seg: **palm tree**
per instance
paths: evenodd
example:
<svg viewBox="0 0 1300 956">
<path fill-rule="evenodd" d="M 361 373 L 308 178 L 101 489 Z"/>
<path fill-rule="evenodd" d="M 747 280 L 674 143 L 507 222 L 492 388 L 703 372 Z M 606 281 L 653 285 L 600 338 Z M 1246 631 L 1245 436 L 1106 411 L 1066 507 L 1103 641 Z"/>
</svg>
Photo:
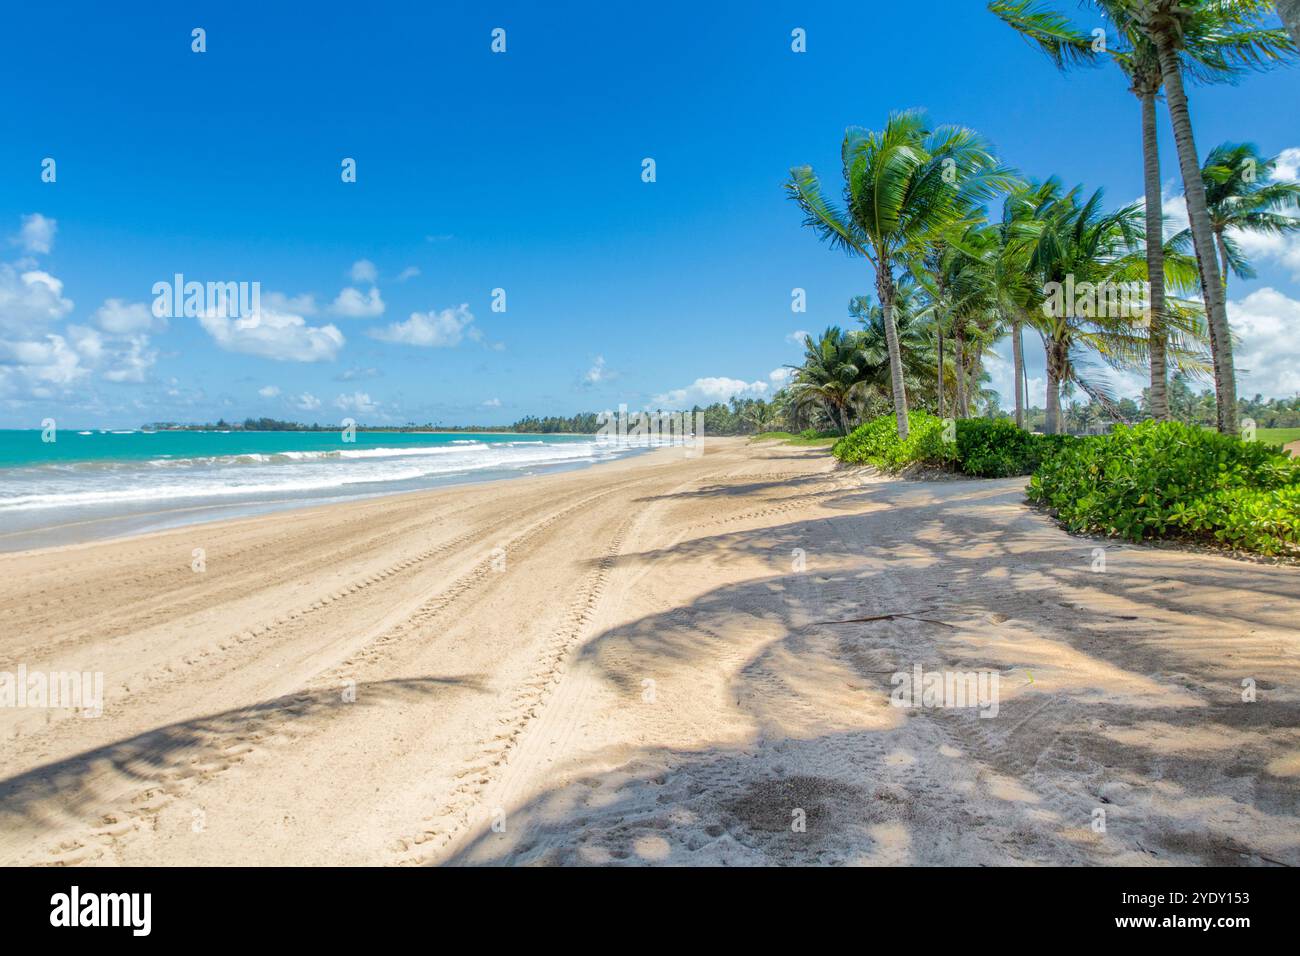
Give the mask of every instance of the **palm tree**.
<svg viewBox="0 0 1300 956">
<path fill-rule="evenodd" d="M 1130 79 L 1130 89 L 1141 102 L 1147 237 L 1163 235 L 1156 115 L 1156 99 L 1165 80 L 1165 64 L 1153 32 L 1143 25 L 1143 15 L 1158 8 L 1201 9 L 1183 20 L 1168 59 L 1178 66 L 1178 93 L 1186 105 L 1181 83 L 1183 73 L 1205 82 L 1228 81 L 1247 69 L 1270 65 L 1294 49 L 1282 31 L 1257 28 L 1256 21 L 1267 4 L 1234 0 L 1093 0 L 1093 5 L 1120 28 L 1119 46 L 1105 49 Z M 1097 63 L 1101 58 L 1091 35 L 1078 30 L 1066 17 L 1026 0 L 1002 0 L 988 4 L 992 11 L 1038 45 L 1060 67 Z M 1156 418 L 1168 417 L 1165 337 L 1167 333 L 1161 238 L 1146 244 L 1149 277 L 1151 378 L 1150 409 Z M 1216 353 L 1216 370 L 1225 365 L 1228 377 L 1232 377 L 1231 344 L 1226 335 L 1226 305 L 1220 303 L 1225 346 Z M 1231 398 L 1232 419 L 1235 423 L 1235 398 Z"/>
<path fill-rule="evenodd" d="M 837 325 L 827 328 L 817 340 L 805 335 L 805 355 L 803 365 L 790 367 L 796 371 L 789 389 L 796 400 L 805 405 L 814 403 L 822 406 L 840 433 L 847 434 L 849 430 L 849 414 L 855 400 L 869 387 L 873 372 L 862 352 L 859 334 L 852 332 L 844 332 Z"/>
<path fill-rule="evenodd" d="M 1231 232 L 1271 235 L 1283 235 L 1300 231 L 1300 218 L 1287 214 L 1285 210 L 1300 205 L 1300 183 L 1285 181 L 1270 182 L 1278 158 L 1264 158 L 1254 143 L 1223 143 L 1213 149 L 1202 166 L 1202 177 L 1214 240 L 1225 289 L 1230 272 L 1241 278 L 1253 278 L 1255 273 Z M 1190 230 L 1184 230 L 1175 237 L 1181 248 L 1190 240 Z"/>
<path fill-rule="evenodd" d="M 1162 74 L 1155 46 L 1139 31 L 1130 31 L 1125 44 L 1113 49 L 1105 48 L 1129 78 L 1130 90 L 1141 104 L 1141 128 L 1146 236 L 1158 239 L 1145 243 L 1149 288 L 1150 411 L 1157 420 L 1168 419 L 1164 307 L 1163 218 L 1156 110 L 1156 101 L 1162 87 Z M 1039 47 L 1060 70 L 1075 65 L 1095 65 L 1102 59 L 1093 36 L 1080 30 L 1066 17 L 1052 10 L 1036 6 L 1031 0 L 996 0 L 988 5 L 990 10 Z M 1103 13 L 1113 16 L 1112 3 L 1102 0 L 1094 0 Z"/>
<path fill-rule="evenodd" d="M 932 128 L 922 110 L 891 114 L 882 132 L 871 132 L 853 126 L 847 130 L 842 146 L 844 209 L 837 208 L 824 197 L 820 182 L 810 166 L 793 167 L 786 189 L 805 214 L 804 224 L 816 230 L 820 237 L 851 255 L 862 255 L 872 263 L 887 341 L 893 402 L 900 438 L 908 435 L 907 402 L 902 360 L 894 314 L 896 287 L 895 268 L 906 267 L 908 258 L 922 253 L 935 236 L 956 219 L 965 218 L 977 202 L 987 199 L 1013 182 L 1008 170 L 1000 166 L 980 137 L 969 129 L 956 126 Z"/>
<path fill-rule="evenodd" d="M 1261 27 L 1260 20 L 1272 12 L 1272 4 L 1263 0 L 1113 0 L 1108 4 L 1121 31 L 1142 33 L 1156 49 L 1170 114 L 1188 208 L 1192 243 L 1199 268 L 1213 359 L 1219 431 L 1231 434 L 1237 433 L 1237 408 L 1235 374 L 1224 287 L 1217 256 L 1183 78 L 1186 66 L 1181 54 L 1205 44 L 1215 51 L 1211 66 L 1230 72 L 1270 66 L 1294 54 L 1296 47 L 1284 30 Z"/>
<path fill-rule="evenodd" d="M 935 351 L 930 339 L 924 311 L 919 309 L 922 296 L 919 288 L 909 275 L 904 274 L 899 281 L 895 302 L 894 316 L 903 367 L 904 383 L 909 396 L 918 393 L 929 399 L 929 373 L 933 365 Z M 892 395 L 891 369 L 883 308 L 875 299 L 867 296 L 856 296 L 849 303 L 849 313 L 862 324 L 858 342 L 865 362 L 866 377 L 873 390 L 881 395 Z"/>
</svg>

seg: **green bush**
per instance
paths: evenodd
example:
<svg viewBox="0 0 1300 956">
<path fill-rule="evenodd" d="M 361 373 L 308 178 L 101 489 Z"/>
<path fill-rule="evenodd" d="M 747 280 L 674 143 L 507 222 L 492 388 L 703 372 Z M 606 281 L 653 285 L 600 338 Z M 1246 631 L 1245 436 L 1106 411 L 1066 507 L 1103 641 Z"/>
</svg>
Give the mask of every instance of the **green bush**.
<svg viewBox="0 0 1300 956">
<path fill-rule="evenodd" d="M 870 464 L 889 472 L 896 472 L 914 463 L 938 465 L 954 462 L 956 458 L 956 443 L 943 441 L 944 421 L 923 411 L 913 411 L 908 415 L 909 435 L 906 442 L 898 438 L 896 417 L 891 414 L 881 416 L 860 426 L 833 446 L 832 453 L 840 461 L 851 464 Z"/>
<path fill-rule="evenodd" d="M 956 421 L 956 439 L 958 455 L 961 470 L 974 476 L 991 478 L 1027 474 L 1034 470 L 1039 462 L 1037 437 L 1006 420 L 971 419 Z"/>
<path fill-rule="evenodd" d="M 1223 542 L 1273 555 L 1297 548 L 1297 503 L 1300 498 L 1300 464 L 1273 447 L 1173 422 L 1146 422 L 1133 427 L 1117 426 L 1113 434 L 1067 443 L 1045 459 L 1029 483 L 1029 499 L 1052 508 L 1069 530 L 1117 535 L 1135 541 L 1171 533 L 1210 536 Z"/>
</svg>

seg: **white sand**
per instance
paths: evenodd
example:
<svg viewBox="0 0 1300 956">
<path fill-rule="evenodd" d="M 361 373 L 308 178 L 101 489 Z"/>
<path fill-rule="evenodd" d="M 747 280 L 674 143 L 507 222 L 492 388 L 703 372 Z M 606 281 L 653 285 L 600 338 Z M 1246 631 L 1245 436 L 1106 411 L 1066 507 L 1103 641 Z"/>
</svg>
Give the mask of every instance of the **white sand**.
<svg viewBox="0 0 1300 956">
<path fill-rule="evenodd" d="M 0 709 L 0 863 L 41 864 L 723 863 L 727 864 L 1300 863 L 1300 570 L 1070 537 L 1023 503 L 1022 481 L 906 483 L 835 471 L 820 451 L 717 439 L 700 460 L 667 450 L 580 472 L 311 509 L 89 545 L 0 556 L 0 669 L 104 671 L 105 714 L 92 720 L 49 709 Z M 891 675 L 920 664 L 927 670 L 995 670 L 1001 678 L 998 716 L 983 720 L 975 709 L 901 709 L 890 705 Z M 917 617 L 823 624 L 908 611 Z M 206 571 L 191 570 L 193 548 L 206 550 Z M 1255 681 L 1257 701 L 1242 702 L 1245 678 Z M 1092 571 L 1096 547 L 1104 547 L 1105 571 Z"/>
</svg>

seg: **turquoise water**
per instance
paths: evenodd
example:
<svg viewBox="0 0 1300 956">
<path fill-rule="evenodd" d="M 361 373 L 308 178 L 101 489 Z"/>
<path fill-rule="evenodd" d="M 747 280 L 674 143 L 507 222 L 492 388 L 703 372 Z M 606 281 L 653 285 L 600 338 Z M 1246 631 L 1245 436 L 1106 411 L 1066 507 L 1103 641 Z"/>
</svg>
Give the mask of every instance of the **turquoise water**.
<svg viewBox="0 0 1300 956">
<path fill-rule="evenodd" d="M 463 433 L 355 432 L 355 443 L 344 443 L 341 431 L 317 432 L 227 432 L 165 431 L 156 432 L 87 430 L 58 430 L 52 442 L 42 441 L 42 430 L 0 430 L 0 468 L 68 462 L 119 461 L 145 461 L 156 458 L 189 459 L 219 456 L 266 455 L 285 452 L 342 451 L 382 447 L 402 448 L 439 446 L 470 441 L 487 442 L 525 440 L 556 444 L 590 441 L 588 436 L 523 435 L 496 433 Z"/>
<path fill-rule="evenodd" d="M 40 430 L 0 431 L 0 551 L 106 536 L 325 501 L 338 501 L 470 481 L 484 481 L 589 465 L 631 453 L 632 449 L 600 437 L 485 433 L 427 433 L 355 432 L 354 441 L 345 441 L 341 432 L 231 432 L 59 430 L 51 442 L 44 441 Z"/>
</svg>

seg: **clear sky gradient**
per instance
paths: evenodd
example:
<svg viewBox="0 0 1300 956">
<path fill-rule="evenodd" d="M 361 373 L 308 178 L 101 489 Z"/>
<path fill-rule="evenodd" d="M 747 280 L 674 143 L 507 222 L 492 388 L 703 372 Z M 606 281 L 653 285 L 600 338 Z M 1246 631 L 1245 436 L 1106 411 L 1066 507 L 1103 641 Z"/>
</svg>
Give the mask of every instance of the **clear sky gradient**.
<svg viewBox="0 0 1300 956">
<path fill-rule="evenodd" d="M 520 417 L 726 396 L 728 378 L 770 396 L 773 371 L 800 358 L 791 333 L 847 323 L 847 299 L 872 289 L 870 267 L 819 244 L 781 188 L 791 166 L 809 162 L 834 186 L 845 125 L 880 126 L 891 110 L 925 106 L 936 121 L 974 126 L 1025 174 L 1103 188 L 1116 205 L 1142 194 L 1138 105 L 1114 68 L 1061 75 L 974 0 L 935 3 L 397 3 L 282 5 L 261 3 L 15 4 L 8 8 L 0 48 L 5 67 L 0 177 L 0 426 L 133 426 L 149 420 L 199 421 L 262 415 L 313 421 L 505 423 Z M 1242 392 L 1291 395 L 1299 387 L 1300 247 L 1280 242 L 1258 251 L 1258 280 L 1234 283 L 1230 297 L 1249 335 L 1290 328 L 1276 349 L 1245 342 Z M 1247 78 L 1234 87 L 1191 88 L 1193 118 L 1202 154 L 1221 140 L 1254 140 L 1270 155 L 1300 146 L 1300 72 L 1290 69 Z M 176 272 L 199 281 L 259 281 L 281 324 L 251 333 L 183 318 L 149 322 L 137 307 Z M 1162 108 L 1163 175 L 1178 193 L 1173 144 Z M 1041 346 L 1029 341 L 1029 371 L 1041 405 Z M 791 313 L 793 287 L 807 289 L 808 313 Z M 506 29 L 507 53 L 491 53 L 491 30 Z M 790 31 L 807 30 L 807 53 L 792 53 Z M 357 183 L 341 182 L 340 162 L 356 159 Z M 192 53 L 192 28 L 206 29 L 207 52 Z M 57 161 L 57 182 L 41 182 L 43 158 Z M 493 288 L 506 290 L 507 312 L 491 311 Z M 644 157 L 656 160 L 657 182 L 641 181 Z M 995 384 L 1010 401 L 1009 377 L 995 367 Z"/>
</svg>

